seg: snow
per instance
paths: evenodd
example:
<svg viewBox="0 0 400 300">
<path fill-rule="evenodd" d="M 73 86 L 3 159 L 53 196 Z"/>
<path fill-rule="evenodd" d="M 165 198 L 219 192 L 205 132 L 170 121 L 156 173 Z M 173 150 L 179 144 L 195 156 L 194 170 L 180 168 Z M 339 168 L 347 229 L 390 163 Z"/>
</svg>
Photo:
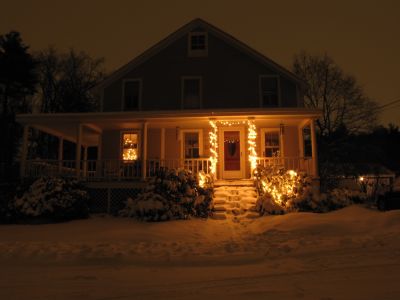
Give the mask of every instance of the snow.
<svg viewBox="0 0 400 300">
<path fill-rule="evenodd" d="M 400 275 L 400 211 L 380 212 L 360 206 L 351 206 L 344 209 L 325 214 L 297 213 L 253 219 L 227 220 L 197 219 L 156 223 L 142 223 L 132 219 L 96 216 L 89 219 L 58 224 L 38 225 L 0 225 L 0 299 L 205 299 L 317 299 L 322 300 L 345 299 L 400 299 L 400 287 L 397 283 Z"/>
</svg>

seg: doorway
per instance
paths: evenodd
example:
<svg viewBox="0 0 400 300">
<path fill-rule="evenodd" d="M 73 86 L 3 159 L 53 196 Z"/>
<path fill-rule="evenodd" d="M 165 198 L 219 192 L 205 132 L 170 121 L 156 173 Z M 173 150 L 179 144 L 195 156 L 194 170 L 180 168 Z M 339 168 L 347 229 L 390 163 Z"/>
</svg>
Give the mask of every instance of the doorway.
<svg viewBox="0 0 400 300">
<path fill-rule="evenodd" d="M 245 174 L 245 150 L 244 127 L 221 127 L 220 130 L 219 142 L 220 140 L 219 147 L 220 151 L 219 155 L 221 163 L 221 170 L 222 179 L 239 179 L 244 178 Z"/>
</svg>

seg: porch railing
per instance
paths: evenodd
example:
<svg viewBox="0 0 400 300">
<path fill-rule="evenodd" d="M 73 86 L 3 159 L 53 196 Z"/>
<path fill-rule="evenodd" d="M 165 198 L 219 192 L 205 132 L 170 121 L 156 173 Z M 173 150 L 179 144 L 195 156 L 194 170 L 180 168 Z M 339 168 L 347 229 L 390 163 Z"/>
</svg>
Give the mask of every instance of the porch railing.
<svg viewBox="0 0 400 300">
<path fill-rule="evenodd" d="M 25 177 L 55 176 L 72 177 L 79 177 L 83 179 L 91 181 L 102 180 L 128 180 L 142 177 L 142 161 L 106 160 L 83 160 L 79 162 L 77 167 L 75 160 L 37 160 L 27 160 L 25 163 Z M 146 176 L 149 177 L 155 176 L 161 169 L 175 169 L 180 168 L 192 171 L 194 173 L 201 171 L 209 173 L 211 164 L 208 158 L 197 158 L 193 159 L 171 159 L 167 160 L 155 159 L 150 159 L 146 161 Z M 312 175 L 312 158 L 296 157 L 263 157 L 257 159 L 257 163 L 262 166 L 268 166 L 272 165 L 305 172 Z"/>
<path fill-rule="evenodd" d="M 312 172 L 313 162 L 311 157 L 262 157 L 257 159 L 257 163 L 262 166 L 266 167 L 267 166 L 273 166 L 282 167 L 288 170 L 294 170 L 298 172 L 304 172 L 308 174 L 312 175 Z"/>
<path fill-rule="evenodd" d="M 47 160 L 38 159 L 34 160 L 27 160 L 25 163 L 25 177 L 55 176 L 72 177 L 79 177 L 83 179 L 91 181 L 100 180 L 125 180 L 138 178 L 142 177 L 142 161 L 106 160 L 83 160 L 79 162 L 77 167 L 75 160 Z M 209 174 L 210 164 L 208 158 L 197 158 L 195 159 L 178 159 L 170 160 L 150 159 L 146 161 L 146 176 L 151 177 L 156 175 L 161 169 L 182 168 L 196 173 L 202 171 Z"/>
</svg>

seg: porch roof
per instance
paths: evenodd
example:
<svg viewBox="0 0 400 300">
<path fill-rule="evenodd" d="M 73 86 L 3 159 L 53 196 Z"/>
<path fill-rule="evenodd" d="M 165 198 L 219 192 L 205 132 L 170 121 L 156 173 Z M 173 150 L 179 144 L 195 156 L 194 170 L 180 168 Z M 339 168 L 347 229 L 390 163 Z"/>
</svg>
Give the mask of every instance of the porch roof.
<svg viewBox="0 0 400 300">
<path fill-rule="evenodd" d="M 322 114 L 321 110 L 302 108 L 250 108 L 252 109 L 196 110 L 154 111 L 112 112 L 70 113 L 52 113 L 30 114 L 20 114 L 16 116 L 17 122 L 28 125 L 56 136 L 62 136 L 68 140 L 75 141 L 77 125 L 81 124 L 84 125 L 84 139 L 83 143 L 89 145 L 97 143 L 97 136 L 102 130 L 113 129 L 128 129 L 139 128 L 143 122 L 147 122 L 149 127 L 156 126 L 174 127 L 183 122 L 188 124 L 201 121 L 205 122 L 210 119 L 237 120 L 246 120 L 249 118 L 256 120 L 269 120 L 278 124 L 283 122 L 287 124 L 296 125 L 300 125 L 306 120 L 319 118 Z"/>
<path fill-rule="evenodd" d="M 24 124 L 50 122 L 56 121 L 80 123 L 94 122 L 134 120 L 141 121 L 163 120 L 172 119 L 176 120 L 176 118 L 183 119 L 187 118 L 206 119 L 222 117 L 233 118 L 239 118 L 246 119 L 250 117 L 257 119 L 273 118 L 277 119 L 286 118 L 310 118 L 314 119 L 322 116 L 322 111 L 318 109 L 298 108 L 258 108 L 242 109 L 226 109 L 180 110 L 150 111 L 113 112 L 100 112 L 78 113 L 50 113 L 28 114 L 19 114 L 16 118 L 19 123 Z"/>
</svg>

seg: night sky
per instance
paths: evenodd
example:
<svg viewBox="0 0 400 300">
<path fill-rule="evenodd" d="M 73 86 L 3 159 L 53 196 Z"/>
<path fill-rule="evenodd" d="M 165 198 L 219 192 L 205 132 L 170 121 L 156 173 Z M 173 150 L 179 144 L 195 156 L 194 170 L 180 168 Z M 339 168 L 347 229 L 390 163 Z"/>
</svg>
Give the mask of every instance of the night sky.
<svg viewBox="0 0 400 300">
<path fill-rule="evenodd" d="M 353 74 L 369 96 L 384 104 L 400 98 L 400 1 L 393 0 L 333 1 L 229 1 L 166 1 L 162 0 L 156 1 L 101 1 L 77 0 L 62 1 L 46 0 L 28 1 L 10 0 L 1 2 L 0 35 L 12 30 L 21 31 L 23 40 L 34 50 L 41 50 L 52 44 L 60 50 L 65 50 L 71 47 L 88 52 L 92 57 L 105 57 L 107 70 L 112 71 L 124 64 L 172 32 L 193 19 L 199 17 L 234 36 L 278 63 L 290 69 L 294 54 L 302 50 L 314 53 L 328 53 L 348 73 Z M 382 114 L 382 123 L 386 124 L 390 122 L 400 125 L 400 103 Z"/>
</svg>

